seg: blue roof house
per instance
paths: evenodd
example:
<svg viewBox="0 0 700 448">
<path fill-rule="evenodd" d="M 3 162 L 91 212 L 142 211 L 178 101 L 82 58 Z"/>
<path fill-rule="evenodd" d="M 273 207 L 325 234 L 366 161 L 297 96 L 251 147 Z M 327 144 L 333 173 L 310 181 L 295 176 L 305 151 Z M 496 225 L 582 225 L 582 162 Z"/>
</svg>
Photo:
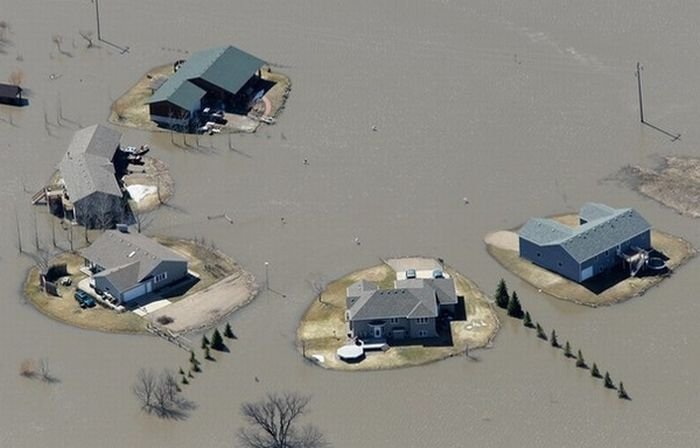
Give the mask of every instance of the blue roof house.
<svg viewBox="0 0 700 448">
<path fill-rule="evenodd" d="M 580 210 L 578 227 L 570 227 L 550 219 L 532 218 L 519 230 L 519 248 L 521 257 L 537 265 L 575 282 L 580 283 L 600 274 L 623 265 L 625 252 L 631 250 L 651 250 L 651 225 L 637 212 L 631 208 L 615 209 L 603 204 L 595 203 L 585 203 Z"/>
</svg>

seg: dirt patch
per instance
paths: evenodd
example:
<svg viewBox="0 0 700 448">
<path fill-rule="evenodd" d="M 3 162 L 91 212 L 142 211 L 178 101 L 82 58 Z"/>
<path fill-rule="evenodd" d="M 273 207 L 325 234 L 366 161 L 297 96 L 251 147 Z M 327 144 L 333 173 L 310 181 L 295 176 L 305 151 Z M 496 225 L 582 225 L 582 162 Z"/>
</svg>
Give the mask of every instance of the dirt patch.
<svg viewBox="0 0 700 448">
<path fill-rule="evenodd" d="M 144 213 L 155 209 L 161 205 L 167 203 L 172 197 L 174 193 L 174 182 L 170 174 L 168 165 L 164 161 L 147 156 L 143 158 L 145 165 L 129 165 L 129 174 L 123 177 L 123 182 L 125 186 L 140 185 L 147 187 L 152 187 L 153 192 L 146 194 L 140 201 L 130 200 L 129 205 L 134 213 Z"/>
<path fill-rule="evenodd" d="M 518 239 L 517 230 L 491 232 L 484 239 L 489 253 L 504 267 L 542 292 L 559 299 L 570 301 L 575 303 L 594 307 L 622 302 L 631 298 L 643 295 L 645 291 L 661 282 L 666 278 L 676 269 L 685 263 L 696 254 L 695 249 L 686 241 L 678 237 L 656 230 L 652 230 L 651 237 L 653 247 L 664 254 L 669 258 L 666 262 L 670 273 L 665 275 L 627 278 L 597 294 L 581 285 L 533 264 L 519 256 Z M 568 225 L 577 223 L 578 215 L 571 214 L 555 216 L 551 218 Z"/>
<path fill-rule="evenodd" d="M 311 359 L 319 355 L 324 358 L 323 367 L 332 369 L 355 371 L 397 368 L 425 364 L 457 355 L 463 355 L 468 347 L 470 351 L 488 346 L 496 335 L 500 325 L 495 311 L 487 296 L 474 283 L 451 268 L 447 267 L 446 272 L 455 279 L 455 284 L 458 295 L 464 297 L 468 320 L 451 322 L 453 345 L 448 347 L 428 347 L 420 345 L 392 347 L 385 352 L 370 353 L 361 363 L 349 364 L 336 359 L 336 350 L 346 343 L 345 303 L 347 287 L 360 280 L 366 280 L 378 283 L 381 288 L 392 288 L 396 273 L 388 264 L 382 264 L 377 266 L 354 272 L 329 284 L 325 291 L 309 306 L 300 323 L 297 333 L 297 341 L 305 357 Z"/>
<path fill-rule="evenodd" d="M 630 165 L 622 168 L 612 179 L 619 181 L 640 193 L 686 216 L 700 219 L 700 159 L 687 157 L 665 157 L 658 166 L 653 169 Z"/>
</svg>

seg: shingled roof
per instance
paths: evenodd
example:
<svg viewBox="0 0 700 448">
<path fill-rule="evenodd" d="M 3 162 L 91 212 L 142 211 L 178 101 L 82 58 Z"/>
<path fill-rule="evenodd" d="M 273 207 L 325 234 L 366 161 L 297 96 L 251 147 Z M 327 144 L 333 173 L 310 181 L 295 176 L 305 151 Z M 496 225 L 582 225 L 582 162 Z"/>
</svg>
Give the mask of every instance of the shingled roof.
<svg viewBox="0 0 700 448">
<path fill-rule="evenodd" d="M 168 248 L 141 234 L 125 233 L 115 230 L 109 230 L 104 233 L 88 247 L 80 251 L 81 256 L 105 269 L 95 275 L 106 277 L 120 290 L 124 290 L 146 279 L 162 261 L 187 261 L 185 258 Z"/>
<path fill-rule="evenodd" d="M 528 221 L 519 232 L 519 237 L 541 246 L 554 245 L 560 245 L 579 263 L 585 261 L 598 254 L 651 229 L 651 225 L 637 212 L 631 208 L 613 209 L 603 204 L 587 203 L 581 208 L 580 215 L 587 222 L 575 228 L 568 227 L 551 219 L 534 218 Z"/>
<path fill-rule="evenodd" d="M 121 197 L 122 193 L 115 177 L 115 172 L 112 160 L 120 142 L 121 133 L 115 130 L 102 125 L 95 125 L 80 130 L 75 133 L 66 153 L 58 165 L 70 199 L 74 202 L 86 197 L 95 192 L 101 192 Z"/>
<path fill-rule="evenodd" d="M 443 305 L 457 303 L 453 279 L 410 279 L 397 282 L 397 288 L 380 290 L 372 283 L 364 281 L 356 283 L 347 288 L 349 319 L 354 320 L 370 320 L 375 319 L 437 317 L 439 313 L 438 304 Z"/>
<path fill-rule="evenodd" d="M 206 91 L 194 85 L 191 80 L 199 78 L 232 94 L 237 93 L 245 84 L 266 62 L 244 51 L 232 46 L 228 46 L 199 51 L 192 54 L 190 58 L 158 89 L 148 101 L 148 103 L 167 101 L 187 109 L 196 101 L 203 97 Z"/>
</svg>

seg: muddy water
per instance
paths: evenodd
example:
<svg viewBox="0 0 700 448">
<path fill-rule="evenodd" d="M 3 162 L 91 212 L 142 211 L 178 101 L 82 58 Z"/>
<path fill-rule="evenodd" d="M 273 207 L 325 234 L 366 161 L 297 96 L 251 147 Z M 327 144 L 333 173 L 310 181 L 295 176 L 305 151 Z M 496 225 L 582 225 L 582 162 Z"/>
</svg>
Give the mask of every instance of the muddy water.
<svg viewBox="0 0 700 448">
<path fill-rule="evenodd" d="M 640 299 L 607 309 L 586 309 L 544 297 L 503 271 L 485 252 L 481 238 L 490 229 L 513 227 L 531 216 L 572 210 L 588 199 L 637 208 L 654 224 L 700 245 L 699 224 L 614 185 L 598 181 L 627 163 L 651 163 L 657 154 L 698 154 L 700 93 L 695 87 L 700 59 L 697 52 L 699 8 L 686 2 L 578 2 L 406 1 L 207 2 L 208 10 L 192 2 L 168 0 L 103 2 L 103 37 L 131 49 L 125 56 L 105 45 L 100 50 L 85 50 L 77 30 L 94 29 L 92 4 L 86 1 L 31 2 L 0 0 L 0 17 L 12 23 L 14 45 L 0 59 L 0 79 L 21 66 L 32 91 L 31 107 L 13 113 L 14 126 L 0 121 L 0 225 L 0 281 L 5 287 L 0 323 L 0 447 L 27 447 L 52 444 L 59 446 L 233 446 L 240 403 L 274 390 L 296 390 L 314 395 L 312 418 L 337 446 L 582 446 L 692 446 L 698 437 L 698 341 L 697 259 Z M 252 136 L 234 136 L 230 151 L 225 137 L 200 139 L 200 152 L 172 146 L 168 135 L 125 130 L 125 144 L 150 143 L 156 156 L 169 162 L 177 187 L 171 208 L 154 213 L 148 232 L 207 237 L 261 278 L 268 260 L 271 287 L 287 295 L 264 294 L 231 321 L 240 339 L 187 390 L 200 407 L 186 422 L 164 422 L 142 415 L 128 389 L 139 367 L 175 368 L 187 361 L 184 352 L 151 337 L 105 335 L 77 330 L 48 320 L 20 300 L 20 281 L 32 260 L 15 255 L 14 208 L 18 209 L 26 247 L 32 248 L 33 215 L 27 200 L 57 164 L 77 123 L 88 125 L 105 119 L 111 102 L 149 67 L 186 57 L 184 52 L 230 42 L 283 67 L 293 80 L 292 96 L 278 124 Z M 387 256 L 412 254 L 441 256 L 489 291 L 503 275 L 536 319 L 582 349 L 587 358 L 623 381 L 635 401 L 623 403 L 521 328 L 507 321 L 493 349 L 479 353 L 479 362 L 454 359 L 421 368 L 361 374 L 330 373 L 302 362 L 293 347 L 295 324 L 312 295 L 307 281 L 313 274 L 333 278 Z M 647 116 L 656 125 L 683 133 L 682 140 L 672 143 L 660 133 L 638 126 L 634 70 L 636 59 L 644 61 Z M 17 365 L 27 357 L 48 357 L 61 384 L 49 386 L 19 378 Z M 234 217 L 234 225 L 205 218 L 223 211 Z M 51 240 L 42 213 L 36 217 L 44 243 Z M 64 35 L 62 56 L 51 42 L 52 34 Z M 56 126 L 59 96 L 64 119 Z M 45 132 L 44 110 L 52 126 Z"/>
</svg>

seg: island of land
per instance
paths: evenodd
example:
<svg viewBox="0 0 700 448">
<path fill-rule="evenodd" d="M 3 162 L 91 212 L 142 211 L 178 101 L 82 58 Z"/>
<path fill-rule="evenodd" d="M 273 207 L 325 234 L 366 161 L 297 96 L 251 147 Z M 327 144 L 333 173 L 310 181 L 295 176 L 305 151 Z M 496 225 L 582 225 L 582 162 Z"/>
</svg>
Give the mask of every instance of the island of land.
<svg viewBox="0 0 700 448">
<path fill-rule="evenodd" d="M 257 295 L 258 287 L 252 275 L 243 269 L 232 259 L 218 250 L 196 241 L 178 239 L 167 237 L 155 237 L 156 241 L 181 255 L 187 259 L 191 281 L 158 291 L 120 312 L 109 307 L 100 299 L 94 308 L 82 308 L 74 298 L 78 285 L 88 278 L 83 257 L 78 252 L 63 252 L 49 261 L 48 266 L 66 265 L 66 272 L 53 282 L 57 288 L 57 296 L 48 294 L 41 285 L 41 269 L 35 266 L 29 270 L 24 286 L 24 297 L 42 313 L 58 321 L 84 329 L 115 333 L 144 333 L 155 329 L 166 330 L 170 334 L 179 334 L 206 329 L 216 325 L 236 310 L 248 303 Z"/>
<path fill-rule="evenodd" d="M 351 273 L 330 283 L 311 304 L 303 315 L 297 331 L 297 344 L 304 357 L 325 368 L 336 370 L 354 371 L 388 369 L 421 365 L 458 355 L 468 354 L 473 350 L 489 346 L 498 332 L 500 325 L 496 312 L 488 296 L 473 282 L 449 266 L 443 266 L 444 272 L 453 279 L 457 296 L 464 299 L 458 303 L 464 306 L 467 320 L 456 320 L 449 322 L 452 345 L 433 344 L 429 341 L 412 340 L 398 345 L 389 344 L 387 350 L 370 352 L 360 363 L 347 363 L 336 357 L 337 350 L 350 342 L 347 337 L 348 325 L 345 319 L 346 311 L 346 290 L 350 285 L 363 280 L 375 283 L 379 289 L 390 289 L 394 287 L 398 272 L 423 264 L 433 264 L 438 261 L 430 258 L 414 257 L 387 260 L 381 264 Z"/>
<path fill-rule="evenodd" d="M 663 205 L 671 208 L 683 215 L 695 218 L 700 218 L 700 158 L 668 156 L 663 158 L 655 168 L 647 168 L 635 165 L 629 165 L 623 168 L 614 176 L 614 180 L 619 181 L 643 195 L 655 200 Z"/>
<path fill-rule="evenodd" d="M 167 128 L 159 127 L 150 117 L 148 101 L 154 92 L 154 80 L 168 78 L 175 73 L 174 64 L 167 64 L 151 69 L 145 74 L 126 92 L 112 104 L 109 121 L 114 124 L 151 131 L 172 132 Z M 260 72 L 260 78 L 274 84 L 265 94 L 257 104 L 245 115 L 226 113 L 227 124 L 216 127 L 220 131 L 226 133 L 254 133 L 262 123 L 271 123 L 280 113 L 284 109 L 285 103 L 291 89 L 291 81 L 287 75 L 274 71 L 268 64 Z"/>
<path fill-rule="evenodd" d="M 502 266 L 528 283 L 538 290 L 556 298 L 593 307 L 621 302 L 631 298 L 643 295 L 648 289 L 660 283 L 676 269 L 695 256 L 696 252 L 690 243 L 681 238 L 655 229 L 651 230 L 651 246 L 666 257 L 666 270 L 664 274 L 617 278 L 612 279 L 608 276 L 602 276 L 594 282 L 586 286 L 572 281 L 534 264 L 520 256 L 518 229 L 495 231 L 487 234 L 484 240 L 489 254 L 495 258 Z M 578 225 L 579 214 L 564 214 L 550 217 L 554 220 L 571 227 Z"/>
</svg>

